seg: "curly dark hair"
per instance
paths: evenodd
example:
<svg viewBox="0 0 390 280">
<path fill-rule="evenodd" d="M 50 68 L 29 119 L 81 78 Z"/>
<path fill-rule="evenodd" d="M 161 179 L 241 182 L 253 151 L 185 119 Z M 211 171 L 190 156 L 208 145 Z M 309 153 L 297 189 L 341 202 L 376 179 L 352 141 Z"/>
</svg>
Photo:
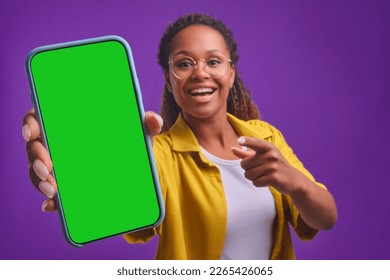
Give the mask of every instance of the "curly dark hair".
<svg viewBox="0 0 390 280">
<path fill-rule="evenodd" d="M 239 58 L 237 51 L 237 46 L 232 34 L 232 33 L 222 21 L 215 19 L 208 15 L 195 13 L 179 17 L 174 23 L 173 23 L 168 26 L 160 41 L 158 56 L 159 63 L 165 73 L 169 72 L 168 60 L 171 48 L 171 43 L 173 39 L 180 31 L 189 26 L 194 25 L 204 25 L 212 28 L 218 31 L 223 37 L 228 48 L 232 62 L 235 66 Z M 255 119 L 259 119 L 259 112 L 257 107 L 251 98 L 250 93 L 243 83 L 236 67 L 235 78 L 232 88 L 230 90 L 227 102 L 227 111 L 237 117 L 244 120 Z M 163 90 L 162 101 L 160 111 L 161 116 L 164 120 L 162 131 L 166 131 L 173 125 L 181 111 L 173 96 L 169 91 L 166 83 Z"/>
</svg>

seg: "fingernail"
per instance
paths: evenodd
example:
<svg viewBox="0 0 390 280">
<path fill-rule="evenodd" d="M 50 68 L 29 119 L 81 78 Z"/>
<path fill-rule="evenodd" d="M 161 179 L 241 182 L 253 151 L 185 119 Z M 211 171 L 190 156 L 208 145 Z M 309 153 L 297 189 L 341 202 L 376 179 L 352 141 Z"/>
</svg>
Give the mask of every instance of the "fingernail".
<svg viewBox="0 0 390 280">
<path fill-rule="evenodd" d="M 29 141 L 31 136 L 31 132 L 30 128 L 28 124 L 25 124 L 22 128 L 22 132 L 23 138 L 26 140 L 24 141 Z"/>
<path fill-rule="evenodd" d="M 46 201 L 48 200 L 45 200 L 42 205 L 41 208 L 42 211 L 45 212 L 46 212 L 46 207 L 48 202 Z"/>
<path fill-rule="evenodd" d="M 45 181 L 40 181 L 38 185 L 39 186 L 39 190 L 48 197 L 51 198 L 55 197 L 54 196 L 54 190 L 53 186 L 49 183 Z"/>
<path fill-rule="evenodd" d="M 37 159 L 36 159 L 33 164 L 33 168 L 35 172 L 40 179 L 44 181 L 46 181 L 47 178 L 49 174 L 47 167 L 45 166 L 41 160 Z"/>
<path fill-rule="evenodd" d="M 163 125 L 163 121 L 162 117 L 158 114 L 155 113 L 154 115 L 158 122 L 161 128 Z"/>
<path fill-rule="evenodd" d="M 245 144 L 245 138 L 243 137 L 239 137 L 237 141 L 239 142 L 237 143 L 241 145 Z"/>
</svg>

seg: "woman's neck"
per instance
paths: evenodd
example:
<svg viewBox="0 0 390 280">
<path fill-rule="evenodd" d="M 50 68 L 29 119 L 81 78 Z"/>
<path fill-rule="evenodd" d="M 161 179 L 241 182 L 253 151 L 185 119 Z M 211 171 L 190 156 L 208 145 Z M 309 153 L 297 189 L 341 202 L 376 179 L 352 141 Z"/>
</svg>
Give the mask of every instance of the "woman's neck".
<svg viewBox="0 0 390 280">
<path fill-rule="evenodd" d="M 224 116 L 217 117 L 213 118 L 204 119 L 192 117 L 184 115 L 185 120 L 193 132 L 198 141 L 199 145 L 215 156 L 225 159 L 238 159 L 231 151 L 232 146 L 239 147 L 237 140 L 238 136 L 234 128 L 229 122 L 225 112 Z"/>
</svg>

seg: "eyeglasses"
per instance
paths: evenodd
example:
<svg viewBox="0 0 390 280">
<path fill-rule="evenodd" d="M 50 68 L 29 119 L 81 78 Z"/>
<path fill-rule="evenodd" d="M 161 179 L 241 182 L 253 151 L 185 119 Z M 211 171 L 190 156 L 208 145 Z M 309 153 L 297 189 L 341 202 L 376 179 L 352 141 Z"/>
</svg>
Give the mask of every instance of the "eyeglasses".
<svg viewBox="0 0 390 280">
<path fill-rule="evenodd" d="M 179 54 L 170 61 L 168 63 L 171 67 L 172 72 L 176 78 L 181 79 L 185 79 L 191 76 L 194 72 L 196 68 L 201 64 L 197 63 L 202 60 L 203 66 L 202 70 L 214 78 L 220 78 L 224 76 L 228 71 L 230 65 L 232 61 L 221 54 L 213 54 L 209 58 L 205 59 L 195 59 L 189 56 Z"/>
</svg>

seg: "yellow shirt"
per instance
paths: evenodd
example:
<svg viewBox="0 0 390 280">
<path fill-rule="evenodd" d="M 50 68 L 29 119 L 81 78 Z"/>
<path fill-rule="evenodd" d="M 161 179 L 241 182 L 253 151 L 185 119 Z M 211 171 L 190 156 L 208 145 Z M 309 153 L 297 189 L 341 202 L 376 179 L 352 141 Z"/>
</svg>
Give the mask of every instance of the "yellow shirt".
<svg viewBox="0 0 390 280">
<path fill-rule="evenodd" d="M 156 228 L 152 228 L 123 235 L 129 243 L 146 242 L 157 233 L 160 237 L 155 259 L 219 259 L 223 248 L 227 222 L 227 209 L 225 196 L 220 173 L 216 166 L 201 153 L 198 142 L 191 130 L 180 115 L 170 130 L 154 138 L 153 149 L 166 211 L 166 215 L 162 223 Z M 295 259 L 288 223 L 290 223 L 301 240 L 311 240 L 318 231 L 307 226 L 301 219 L 289 196 L 283 195 L 270 186 L 275 202 L 277 216 L 275 220 L 273 235 L 274 240 L 270 259 Z M 227 118 L 240 136 L 251 136 L 266 140 L 274 144 L 290 164 L 315 182 L 310 173 L 306 170 L 285 141 L 281 133 L 275 128 L 266 122 L 259 120 L 242 121 L 227 113 Z M 321 184 L 315 183 L 321 187 L 326 188 Z"/>
</svg>

